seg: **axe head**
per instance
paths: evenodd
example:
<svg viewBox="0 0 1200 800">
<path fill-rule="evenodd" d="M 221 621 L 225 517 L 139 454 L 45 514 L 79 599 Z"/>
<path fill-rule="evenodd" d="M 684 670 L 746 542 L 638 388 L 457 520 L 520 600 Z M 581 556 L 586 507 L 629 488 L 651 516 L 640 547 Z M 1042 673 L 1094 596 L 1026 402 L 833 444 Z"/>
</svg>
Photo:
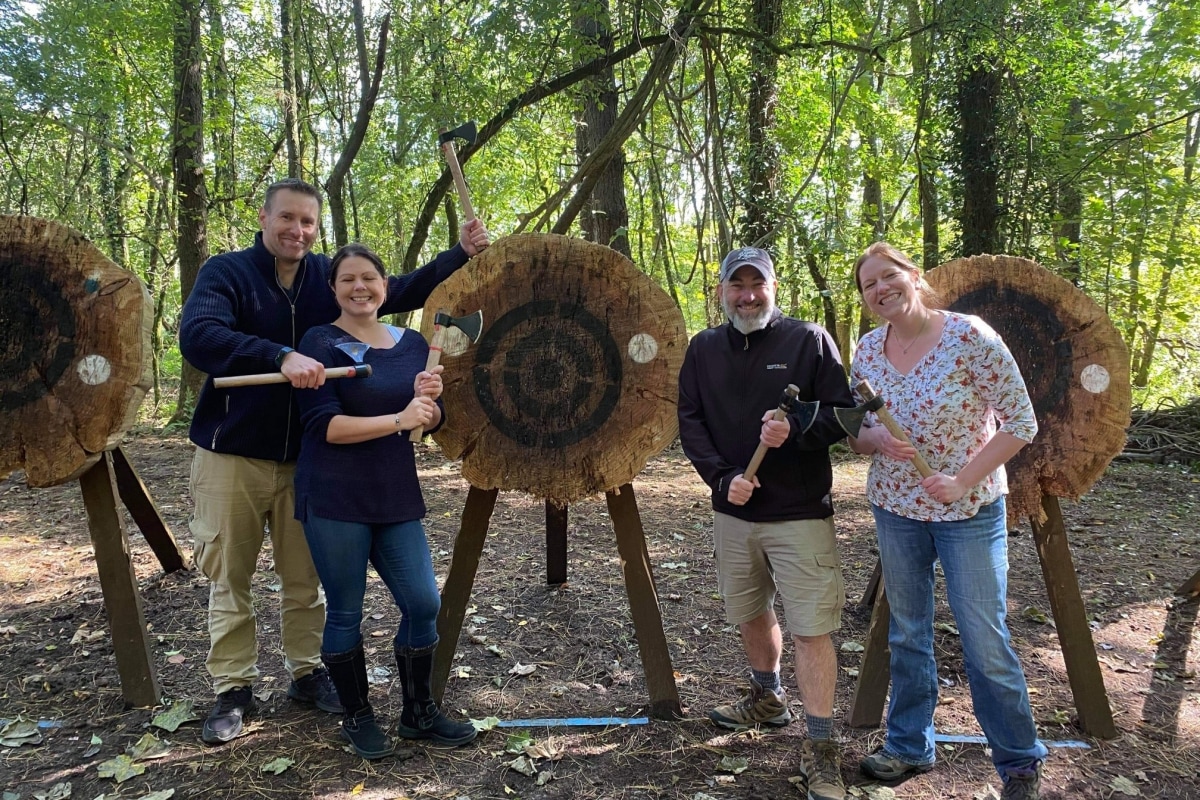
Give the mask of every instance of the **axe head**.
<svg viewBox="0 0 1200 800">
<path fill-rule="evenodd" d="M 481 337 L 483 320 L 482 309 L 473 313 L 458 317 L 453 317 L 443 311 L 439 311 L 435 314 L 434 325 L 446 328 L 455 328 L 462 332 L 473 344 Z"/>
<path fill-rule="evenodd" d="M 786 414 L 796 415 L 799 429 L 797 433 L 801 435 L 808 431 L 814 421 L 820 405 L 820 401 L 797 401 L 799 390 L 795 385 L 789 384 L 781 394 L 778 409 Z"/>
<path fill-rule="evenodd" d="M 476 123 L 472 120 L 464 123 L 454 129 L 441 132 L 438 138 L 438 145 L 441 146 L 458 139 L 463 140 L 468 146 L 475 143 L 477 135 Z"/>
<path fill-rule="evenodd" d="M 862 425 L 867 413 L 877 410 L 883 406 L 883 401 L 881 397 L 876 396 L 866 402 L 853 408 L 835 408 L 834 413 L 838 423 L 850 437 L 857 438 L 861 430 Z"/>
</svg>

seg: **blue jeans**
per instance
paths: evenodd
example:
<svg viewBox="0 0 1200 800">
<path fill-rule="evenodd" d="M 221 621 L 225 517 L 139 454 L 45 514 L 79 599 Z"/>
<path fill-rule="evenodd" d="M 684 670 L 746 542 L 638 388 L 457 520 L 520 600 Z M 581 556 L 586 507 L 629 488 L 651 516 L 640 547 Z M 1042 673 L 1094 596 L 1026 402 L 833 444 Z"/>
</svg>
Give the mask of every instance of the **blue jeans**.
<svg viewBox="0 0 1200 800">
<path fill-rule="evenodd" d="M 328 654 L 350 652 L 360 644 L 368 559 L 390 591 L 402 615 L 394 641 L 395 648 L 422 648 L 437 642 L 436 620 L 441 604 L 424 528 L 420 520 L 391 524 L 366 524 L 326 519 L 310 514 L 304 528 L 314 564 L 326 594 L 326 616 L 321 650 Z"/>
<path fill-rule="evenodd" d="M 933 716 L 938 694 L 938 678 L 933 643 L 935 561 L 941 560 L 950 605 L 959 629 L 974 711 L 991 748 L 994 765 L 1003 778 L 1011 768 L 1023 768 L 1046 757 L 1046 747 L 1038 740 L 1023 671 L 1011 644 L 1006 622 L 1007 542 L 1004 498 L 982 507 L 973 519 L 945 522 L 926 522 L 910 519 L 873 506 L 886 593 L 891 605 L 889 636 L 892 689 L 884 753 L 913 765 L 931 764 L 935 759 Z"/>
</svg>

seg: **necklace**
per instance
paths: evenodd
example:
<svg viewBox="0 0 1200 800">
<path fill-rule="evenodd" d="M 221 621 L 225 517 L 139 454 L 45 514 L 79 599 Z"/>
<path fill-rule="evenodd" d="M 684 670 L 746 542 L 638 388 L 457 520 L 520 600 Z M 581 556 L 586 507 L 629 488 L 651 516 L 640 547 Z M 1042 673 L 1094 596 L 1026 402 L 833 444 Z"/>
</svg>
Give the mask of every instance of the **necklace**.
<svg viewBox="0 0 1200 800">
<path fill-rule="evenodd" d="M 896 342 L 902 354 L 907 354 L 909 351 L 926 330 L 929 320 L 929 315 L 927 314 L 923 319 L 921 326 L 915 336 L 911 339 L 907 345 L 902 344 L 897 338 Z"/>
</svg>

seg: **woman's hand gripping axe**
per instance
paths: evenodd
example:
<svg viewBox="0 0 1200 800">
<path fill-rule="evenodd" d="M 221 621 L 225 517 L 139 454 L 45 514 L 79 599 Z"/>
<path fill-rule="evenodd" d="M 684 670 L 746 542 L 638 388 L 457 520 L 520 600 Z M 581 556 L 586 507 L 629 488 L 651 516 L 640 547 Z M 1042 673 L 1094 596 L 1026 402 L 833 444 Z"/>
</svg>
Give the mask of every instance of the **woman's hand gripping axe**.
<svg viewBox="0 0 1200 800">
<path fill-rule="evenodd" d="M 425 370 L 430 371 L 439 364 L 441 354 L 444 346 L 445 330 L 450 327 L 458 328 L 473 344 L 481 337 L 483 317 L 482 310 L 460 317 L 452 317 L 440 309 L 434 316 L 434 331 L 427 360 Z M 419 427 L 411 430 L 409 438 L 411 442 L 419 442 L 424 434 L 424 427 Z"/>
<path fill-rule="evenodd" d="M 790 413 L 795 413 L 798 417 L 799 428 L 797 434 L 803 434 L 810 428 L 815 418 L 820 405 L 820 401 L 797 401 L 799 390 L 797 386 L 789 384 L 781 395 L 778 407 L 774 413 L 774 419 L 781 422 Z M 750 462 L 742 476 L 745 480 L 753 482 L 755 475 L 769 448 L 761 440 Z"/>
<path fill-rule="evenodd" d="M 854 387 L 856 392 L 864 399 L 864 403 L 854 408 L 847 409 L 841 408 L 834 408 L 835 416 L 839 424 L 847 434 L 854 438 L 858 437 L 867 412 L 874 411 L 880 421 L 894 438 L 912 446 L 911 439 L 891 415 L 882 398 L 875 393 L 869 382 L 864 380 Z M 914 465 L 924 479 L 936 473 L 918 450 L 913 460 Z"/>
</svg>

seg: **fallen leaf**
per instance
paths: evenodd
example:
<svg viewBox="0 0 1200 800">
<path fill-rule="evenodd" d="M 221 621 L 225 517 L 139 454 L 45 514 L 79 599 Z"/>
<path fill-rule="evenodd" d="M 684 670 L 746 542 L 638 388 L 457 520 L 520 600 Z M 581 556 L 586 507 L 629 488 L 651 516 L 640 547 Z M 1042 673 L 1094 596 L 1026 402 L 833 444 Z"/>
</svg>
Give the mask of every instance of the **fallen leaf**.
<svg viewBox="0 0 1200 800">
<path fill-rule="evenodd" d="M 1137 796 L 1141 794 L 1140 789 L 1129 779 L 1123 775 L 1119 775 L 1113 778 L 1109 785 L 1115 791 L 1128 796 Z"/>
<path fill-rule="evenodd" d="M 12 625 L 8 625 L 6 626 L 0 627 L 0 635 L 14 635 L 18 632 L 16 627 Z"/>
<path fill-rule="evenodd" d="M 65 800 L 71 797 L 72 793 L 72 785 L 68 782 L 62 782 L 54 784 L 50 790 L 46 792 L 36 792 L 32 795 L 35 800 Z"/>
<path fill-rule="evenodd" d="M 937 629 L 955 636 L 959 635 L 959 630 L 952 624 L 941 622 L 943 623 L 936 623 L 934 627 Z"/>
<path fill-rule="evenodd" d="M 840 650 L 843 652 L 864 652 L 865 648 L 861 643 L 854 641 L 845 641 L 840 646 Z"/>
<path fill-rule="evenodd" d="M 137 763 L 126 754 L 121 754 L 110 760 L 100 763 L 97 767 L 99 776 L 103 778 L 111 778 L 120 783 L 130 778 L 143 774 L 146 768 L 143 764 Z"/>
<path fill-rule="evenodd" d="M 537 664 L 524 665 L 518 662 L 507 672 L 510 674 L 520 676 L 528 676 L 537 670 Z"/>
<path fill-rule="evenodd" d="M 508 768 L 527 776 L 531 777 L 537 773 L 537 768 L 533 761 L 525 755 L 521 755 L 506 765 Z"/>
<path fill-rule="evenodd" d="M 84 758 L 89 758 L 97 754 L 100 750 L 103 743 L 102 739 L 93 733 L 90 740 L 89 745 L 85 750 L 83 754 Z"/>
<path fill-rule="evenodd" d="M 500 720 L 494 716 L 490 716 L 481 720 L 473 719 L 469 719 L 470 724 L 479 732 L 489 731 L 495 729 L 499 724 Z"/>
<path fill-rule="evenodd" d="M 355 795 L 360 794 L 363 792 L 365 785 L 362 781 L 353 787 L 350 793 L 351 795 Z"/>
<path fill-rule="evenodd" d="M 740 774 L 748 769 L 749 763 L 748 758 L 744 757 L 735 757 L 727 755 L 721 758 L 716 767 L 717 770 L 730 773 L 734 775 Z"/>
<path fill-rule="evenodd" d="M 279 757 L 261 766 L 260 771 L 278 775 L 289 769 L 296 762 L 285 757 Z"/>
<path fill-rule="evenodd" d="M 169 743 L 159 739 L 151 733 L 146 733 L 133 745 L 126 749 L 126 753 L 134 760 L 142 761 L 160 758 L 168 754 L 172 748 Z"/>
<path fill-rule="evenodd" d="M 1024 618 L 1042 624 L 1046 624 L 1049 620 L 1048 616 L 1043 611 L 1032 605 L 1031 605 L 1024 608 L 1022 614 Z"/>
<path fill-rule="evenodd" d="M 150 724 L 155 727 L 171 732 L 176 731 L 182 724 L 193 721 L 197 721 L 201 718 L 193 709 L 194 701 L 189 698 L 173 701 L 166 709 L 153 717 Z"/>
<path fill-rule="evenodd" d="M 145 795 L 137 800 L 169 800 L 175 795 L 175 789 L 172 788 L 158 791 Z"/>
<path fill-rule="evenodd" d="M 526 731 L 520 731 L 510 734 L 506 739 L 505 751 L 509 753 L 523 753 L 528 746 L 532 745 L 534 741 L 530 733 Z"/>
<path fill-rule="evenodd" d="M 18 717 L 0 728 L 0 746 L 11 747 L 17 747 L 28 744 L 32 745 L 41 744 L 43 738 L 36 721 L 29 719 L 19 714 Z"/>
</svg>

